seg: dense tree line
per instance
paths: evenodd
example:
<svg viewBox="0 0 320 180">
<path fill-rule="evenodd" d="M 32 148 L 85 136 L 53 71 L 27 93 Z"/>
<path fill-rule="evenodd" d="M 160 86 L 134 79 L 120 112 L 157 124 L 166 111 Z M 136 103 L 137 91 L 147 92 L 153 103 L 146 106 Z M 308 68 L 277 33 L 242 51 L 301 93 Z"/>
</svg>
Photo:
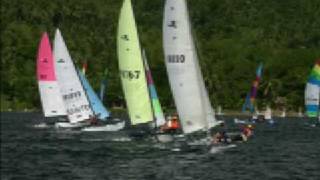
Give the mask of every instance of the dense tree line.
<svg viewBox="0 0 320 180">
<path fill-rule="evenodd" d="M 221 105 L 225 108 L 241 110 L 241 106 L 255 76 L 255 69 L 261 61 L 264 65 L 264 71 L 258 94 L 258 106 L 262 107 L 268 104 L 277 108 L 285 106 L 289 109 L 296 110 L 304 105 L 304 87 L 309 73 L 316 59 L 320 57 L 320 0 L 290 0 L 286 1 L 270 0 L 189 0 L 188 4 L 195 38 L 202 69 L 211 100 L 214 106 Z M 122 0 L 27 0 L 2 0 L 1 12 L 1 110 L 9 108 L 20 110 L 26 108 L 35 108 L 40 109 L 40 103 L 35 73 L 35 64 L 38 45 L 42 31 L 48 31 L 52 41 L 56 27 L 60 28 L 65 39 L 71 55 L 77 65 L 81 66 L 81 62 L 88 61 L 88 67 L 87 76 L 94 88 L 98 89 L 105 67 L 109 70 L 107 97 L 104 103 L 111 107 L 113 102 L 123 99 L 119 75 L 116 48 L 116 38 L 118 18 Z M 133 4 L 141 43 L 146 50 L 147 54 L 161 102 L 166 108 L 174 108 L 163 59 L 162 32 L 163 0 L 133 0 Z"/>
</svg>

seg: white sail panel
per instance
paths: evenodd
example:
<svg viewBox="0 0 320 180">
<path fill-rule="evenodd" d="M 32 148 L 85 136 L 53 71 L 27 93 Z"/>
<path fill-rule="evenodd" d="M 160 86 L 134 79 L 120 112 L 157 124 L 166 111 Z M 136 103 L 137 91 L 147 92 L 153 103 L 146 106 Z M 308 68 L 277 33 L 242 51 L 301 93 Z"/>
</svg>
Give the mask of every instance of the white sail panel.
<svg viewBox="0 0 320 180">
<path fill-rule="evenodd" d="M 70 122 L 75 123 L 83 121 L 88 119 L 93 113 L 86 95 L 77 73 L 73 62 L 70 56 L 64 41 L 58 28 L 55 35 L 54 44 L 54 55 L 56 67 L 57 78 L 67 113 Z"/>
<path fill-rule="evenodd" d="M 44 114 L 45 117 L 52 117 L 63 116 L 67 115 L 65 110 L 64 105 L 62 100 L 58 83 L 56 81 L 52 82 L 48 81 L 39 81 L 38 83 L 39 89 L 41 96 L 41 101 Z"/>
<path fill-rule="evenodd" d="M 165 6 L 163 28 L 163 41 L 164 45 L 165 61 L 169 78 L 169 80 L 180 119 L 184 133 L 190 133 L 198 130 L 207 128 L 207 122 L 205 102 L 203 102 L 203 90 L 201 87 L 201 83 L 198 64 L 193 43 L 186 4 L 184 0 L 167 0 Z"/>
</svg>

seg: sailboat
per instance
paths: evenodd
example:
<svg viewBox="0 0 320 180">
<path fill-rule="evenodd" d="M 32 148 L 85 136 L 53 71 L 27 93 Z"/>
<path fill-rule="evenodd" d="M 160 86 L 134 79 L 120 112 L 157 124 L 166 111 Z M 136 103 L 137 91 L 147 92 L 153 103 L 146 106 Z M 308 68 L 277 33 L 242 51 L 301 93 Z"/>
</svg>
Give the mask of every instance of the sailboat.
<svg viewBox="0 0 320 180">
<path fill-rule="evenodd" d="M 67 114 L 69 122 L 62 122 L 54 124 L 58 128 L 71 128 L 82 127 L 88 124 L 88 120 L 95 115 L 93 111 L 87 95 L 83 86 L 80 80 L 78 73 L 72 60 L 69 53 L 59 29 L 57 29 L 55 34 L 54 45 L 54 53 L 56 72 L 58 82 L 60 87 L 60 91 Z"/>
<path fill-rule="evenodd" d="M 200 68 L 194 42 L 192 37 L 190 21 L 189 20 L 187 6 L 185 0 L 166 0 L 164 11 L 163 32 L 163 40 L 164 46 L 165 62 L 171 88 L 182 128 L 184 134 L 190 134 L 199 131 L 205 131 L 219 124 L 215 117 L 214 111 L 211 106 Z"/>
<path fill-rule="evenodd" d="M 319 96 L 320 92 L 319 88 L 320 84 L 320 60 L 318 60 L 314 66 L 310 74 L 306 85 L 305 92 L 305 102 L 306 112 L 306 116 L 311 118 L 318 117 L 318 119 L 320 115 L 319 112 L 319 100 L 320 100 Z"/>
<path fill-rule="evenodd" d="M 37 58 L 37 77 L 40 96 L 43 113 L 46 118 L 54 117 L 54 118 L 58 117 L 67 116 L 64 106 L 56 76 L 54 63 L 53 56 L 49 39 L 48 35 L 45 31 L 42 36 L 39 46 Z M 35 127 L 46 127 L 46 123 L 41 123 Z"/>
<path fill-rule="evenodd" d="M 262 73 L 263 64 L 261 63 L 260 63 L 256 71 L 256 77 L 252 84 L 252 86 L 250 92 L 247 94 L 245 102 L 243 106 L 242 111 L 245 112 L 247 108 L 249 109 L 252 114 L 255 110 L 255 108 L 254 103 L 256 98 L 258 86 L 261 79 Z"/>
<path fill-rule="evenodd" d="M 117 43 L 117 48 L 119 67 L 122 85 L 122 88 L 124 93 L 131 125 L 136 127 L 136 129 L 140 128 L 144 132 L 149 130 L 149 125 L 153 120 L 153 113 L 147 83 L 141 51 L 141 49 L 138 37 L 137 28 L 135 23 L 134 14 L 132 8 L 131 0 L 124 0 L 120 13 L 118 28 Z M 134 134 L 135 132 L 131 133 Z"/>
<path fill-rule="evenodd" d="M 97 95 L 89 83 L 87 79 L 82 71 L 78 70 L 78 73 L 82 84 L 87 95 L 92 109 L 98 120 L 99 119 L 101 121 L 108 121 L 109 116 L 110 118 L 110 114 L 109 112 L 105 107 L 102 102 Z M 125 124 L 124 120 L 115 124 L 108 124 L 96 126 L 85 127 L 80 130 L 84 131 L 118 131 L 124 128 Z"/>
</svg>

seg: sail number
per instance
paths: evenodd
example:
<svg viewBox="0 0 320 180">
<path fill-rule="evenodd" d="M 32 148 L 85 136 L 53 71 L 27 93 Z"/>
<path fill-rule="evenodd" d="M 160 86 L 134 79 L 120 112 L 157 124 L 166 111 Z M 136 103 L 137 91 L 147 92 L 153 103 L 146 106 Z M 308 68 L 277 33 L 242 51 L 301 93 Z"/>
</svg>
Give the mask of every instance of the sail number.
<svg viewBox="0 0 320 180">
<path fill-rule="evenodd" d="M 76 113 L 80 113 L 81 112 L 90 110 L 90 106 L 88 105 L 81 105 L 81 106 L 69 108 L 67 110 L 67 114 L 72 115 Z"/>
<path fill-rule="evenodd" d="M 184 63 L 185 61 L 185 55 L 181 54 L 182 55 L 167 55 L 168 61 L 170 63 Z"/>
<path fill-rule="evenodd" d="M 133 71 L 131 70 L 121 70 L 121 76 L 122 78 L 131 80 L 135 79 L 139 79 L 140 73 L 142 73 L 138 70 Z"/>
</svg>

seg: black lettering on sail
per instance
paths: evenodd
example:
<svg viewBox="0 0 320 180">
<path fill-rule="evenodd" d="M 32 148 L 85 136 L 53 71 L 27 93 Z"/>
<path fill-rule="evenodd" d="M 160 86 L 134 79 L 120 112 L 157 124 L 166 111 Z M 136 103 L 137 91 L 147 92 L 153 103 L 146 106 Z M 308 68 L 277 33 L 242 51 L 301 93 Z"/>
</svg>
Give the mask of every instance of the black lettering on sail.
<svg viewBox="0 0 320 180">
<path fill-rule="evenodd" d="M 47 75 L 45 74 L 40 74 L 40 79 L 47 79 Z"/>
<path fill-rule="evenodd" d="M 126 35 L 122 35 L 121 38 L 122 39 L 126 41 L 129 41 L 129 39 L 128 35 L 124 34 Z"/>
<path fill-rule="evenodd" d="M 168 55 L 168 62 L 171 63 L 184 63 L 185 61 L 185 55 L 181 54 L 183 55 Z"/>
<path fill-rule="evenodd" d="M 173 20 L 169 22 L 171 23 L 168 24 L 168 28 L 169 27 L 177 28 L 176 22 L 177 21 Z"/>
<path fill-rule="evenodd" d="M 64 59 L 60 59 L 56 62 L 61 63 L 65 63 Z"/>
</svg>

